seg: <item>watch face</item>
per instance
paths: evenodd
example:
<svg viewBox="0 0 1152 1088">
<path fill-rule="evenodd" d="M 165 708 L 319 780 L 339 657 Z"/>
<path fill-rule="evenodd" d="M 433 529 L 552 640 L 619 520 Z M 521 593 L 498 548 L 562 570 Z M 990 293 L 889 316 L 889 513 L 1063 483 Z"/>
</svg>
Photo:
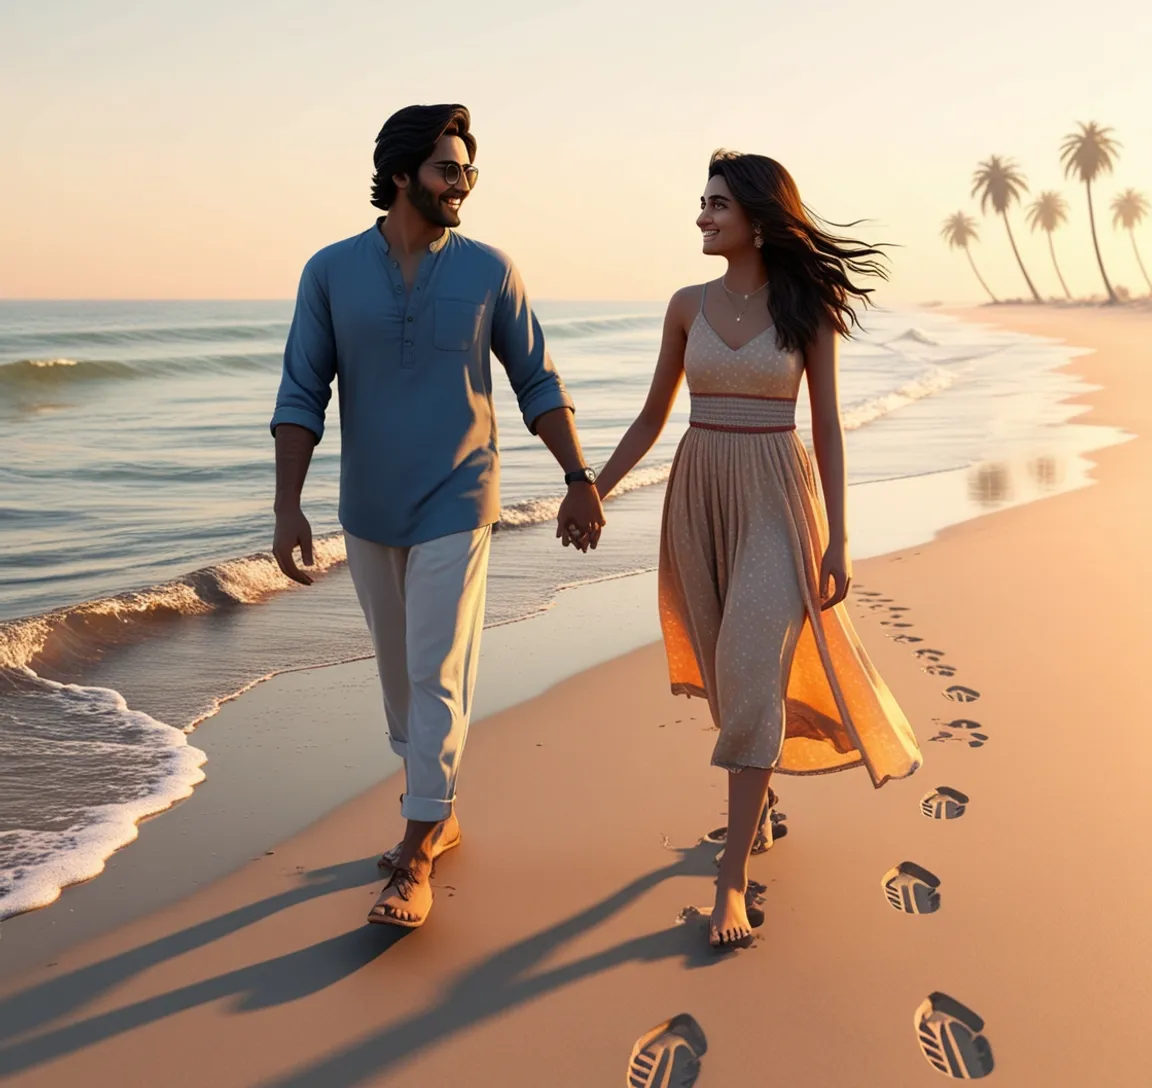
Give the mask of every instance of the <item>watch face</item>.
<svg viewBox="0 0 1152 1088">
<path fill-rule="evenodd" d="M 597 476 L 595 472 L 592 468 L 586 468 L 584 471 L 584 475 L 589 484 L 593 484 L 596 482 Z"/>
</svg>

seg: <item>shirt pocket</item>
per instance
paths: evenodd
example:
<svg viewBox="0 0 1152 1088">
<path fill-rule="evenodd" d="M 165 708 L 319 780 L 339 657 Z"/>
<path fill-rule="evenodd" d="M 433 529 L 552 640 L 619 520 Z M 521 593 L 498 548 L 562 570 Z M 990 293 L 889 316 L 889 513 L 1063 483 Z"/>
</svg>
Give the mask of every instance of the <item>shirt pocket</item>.
<svg viewBox="0 0 1152 1088">
<path fill-rule="evenodd" d="M 435 349 L 451 351 L 465 351 L 472 348 L 478 338 L 484 311 L 482 304 L 459 300 L 439 299 L 435 301 L 433 340 Z"/>
</svg>

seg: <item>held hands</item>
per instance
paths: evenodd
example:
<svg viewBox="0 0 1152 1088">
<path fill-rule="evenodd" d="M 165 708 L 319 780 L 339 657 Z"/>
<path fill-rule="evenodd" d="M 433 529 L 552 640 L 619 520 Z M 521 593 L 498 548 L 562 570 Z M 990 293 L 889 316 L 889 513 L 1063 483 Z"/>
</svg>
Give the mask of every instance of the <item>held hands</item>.
<svg viewBox="0 0 1152 1088">
<path fill-rule="evenodd" d="M 598 491 L 594 485 L 580 482 L 570 485 L 557 516 L 557 536 L 565 547 L 570 545 L 583 552 L 597 547 L 602 528 L 606 521 Z"/>
<path fill-rule="evenodd" d="M 311 576 L 298 568 L 294 559 L 294 549 L 299 546 L 303 565 L 312 566 L 313 560 L 312 530 L 309 523 L 299 506 L 288 510 L 277 512 L 276 517 L 273 547 L 273 554 L 281 571 L 290 579 L 304 585 L 311 585 L 314 580 Z"/>
<path fill-rule="evenodd" d="M 851 582 L 851 562 L 848 556 L 846 543 L 829 544 L 821 564 L 818 587 L 821 599 L 821 610 L 828 610 L 846 599 Z"/>
</svg>

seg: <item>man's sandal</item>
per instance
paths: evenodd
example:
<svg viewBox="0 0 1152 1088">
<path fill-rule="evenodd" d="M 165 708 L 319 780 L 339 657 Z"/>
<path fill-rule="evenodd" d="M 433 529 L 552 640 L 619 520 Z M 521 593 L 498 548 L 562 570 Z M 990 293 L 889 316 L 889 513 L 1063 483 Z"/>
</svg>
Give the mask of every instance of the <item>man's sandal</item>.
<svg viewBox="0 0 1152 1088">
<path fill-rule="evenodd" d="M 395 889 L 402 901 L 408 902 L 419 882 L 410 869 L 396 867 L 368 916 L 368 923 L 389 925 L 409 929 L 415 929 L 422 926 L 430 913 L 432 902 L 430 897 L 427 909 L 422 916 L 415 918 L 401 918 L 394 914 L 384 902 L 388 895 L 390 889 Z"/>
</svg>

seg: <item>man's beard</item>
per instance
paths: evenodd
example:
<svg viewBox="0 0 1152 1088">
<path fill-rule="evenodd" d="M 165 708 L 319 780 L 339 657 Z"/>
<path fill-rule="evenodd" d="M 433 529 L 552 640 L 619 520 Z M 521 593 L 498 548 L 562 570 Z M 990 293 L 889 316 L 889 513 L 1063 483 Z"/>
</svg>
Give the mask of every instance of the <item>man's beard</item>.
<svg viewBox="0 0 1152 1088">
<path fill-rule="evenodd" d="M 456 227 L 460 225 L 460 218 L 457 211 L 444 204 L 429 190 L 420 183 L 417 177 L 412 176 L 408 188 L 408 198 L 414 208 L 432 224 L 445 227 Z"/>
</svg>

